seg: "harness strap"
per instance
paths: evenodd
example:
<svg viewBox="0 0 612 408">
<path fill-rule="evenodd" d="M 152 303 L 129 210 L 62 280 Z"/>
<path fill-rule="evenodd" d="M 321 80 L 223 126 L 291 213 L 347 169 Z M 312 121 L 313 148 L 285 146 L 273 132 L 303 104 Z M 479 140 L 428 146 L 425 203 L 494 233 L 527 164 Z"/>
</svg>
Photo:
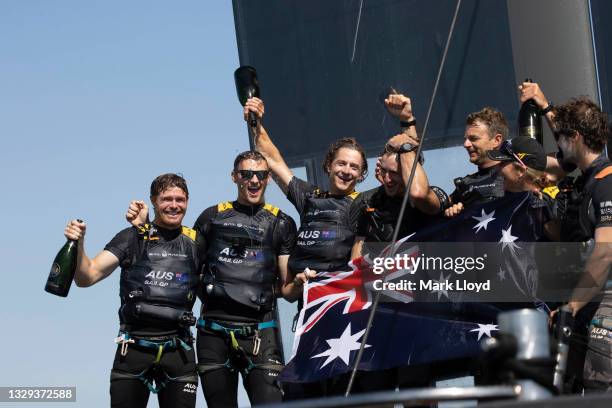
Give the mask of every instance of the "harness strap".
<svg viewBox="0 0 612 408">
<path fill-rule="evenodd" d="M 237 369 L 231 365 L 229 358 L 225 363 L 221 364 L 209 363 L 201 363 L 197 364 L 197 371 L 202 374 L 204 374 L 216 370 L 226 368 L 233 372 Z M 251 371 L 255 369 L 261 369 L 275 371 L 279 372 L 283 370 L 284 365 L 280 364 L 255 364 L 248 358 L 248 366 L 244 370 L 244 374 L 247 374 Z"/>
<path fill-rule="evenodd" d="M 239 349 L 239 345 L 235 337 L 234 331 L 230 331 L 230 335 L 232 347 L 233 349 L 237 350 Z"/>
<path fill-rule="evenodd" d="M 157 393 L 166 386 L 168 382 L 196 383 L 198 382 L 198 378 L 196 374 L 187 374 L 175 377 L 171 377 L 159 366 L 154 364 L 140 373 L 138 375 L 116 370 L 111 370 L 110 381 L 119 380 L 139 380 L 143 382 L 152 393 Z M 164 378 L 158 379 L 153 377 L 154 368 L 163 374 Z"/>
<path fill-rule="evenodd" d="M 127 355 L 128 347 L 129 344 L 135 344 L 142 347 L 153 348 L 159 350 L 153 363 L 159 363 L 164 350 L 169 349 L 177 349 L 179 346 L 188 352 L 193 348 L 182 339 L 178 337 L 175 337 L 166 341 L 157 341 L 142 339 L 137 339 L 131 338 L 127 332 L 121 332 L 120 330 L 118 337 L 114 339 L 115 343 L 121 345 L 121 355 L 123 356 Z"/>
<path fill-rule="evenodd" d="M 277 321 L 272 320 L 250 325 L 231 325 L 221 324 L 211 320 L 206 320 L 202 318 L 199 318 L 197 324 L 197 328 L 206 328 L 214 331 L 221 332 L 229 335 L 236 334 L 246 337 L 254 335 L 256 331 L 278 327 Z"/>
<path fill-rule="evenodd" d="M 197 370 L 198 372 L 203 374 L 212 371 L 223 368 L 226 368 L 232 371 L 234 370 L 233 365 L 232 367 L 231 363 L 229 359 L 224 363 L 223 364 L 209 363 L 198 363 L 197 366 Z"/>
</svg>

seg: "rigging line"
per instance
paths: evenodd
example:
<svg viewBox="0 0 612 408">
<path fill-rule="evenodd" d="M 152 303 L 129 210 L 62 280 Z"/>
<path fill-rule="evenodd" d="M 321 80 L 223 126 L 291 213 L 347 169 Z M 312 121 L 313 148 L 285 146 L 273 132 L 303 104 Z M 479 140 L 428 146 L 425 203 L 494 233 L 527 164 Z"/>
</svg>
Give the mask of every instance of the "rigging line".
<svg viewBox="0 0 612 408">
<path fill-rule="evenodd" d="M 454 16 L 449 29 L 449 32 L 437 75 L 427 113 L 422 134 L 422 137 L 417 149 L 415 158 L 412 165 L 411 171 L 404 195 L 398 218 L 392 238 L 392 247 L 396 243 L 398 236 L 400 227 L 405 211 L 409 196 L 409 193 L 414 177 L 418 160 L 420 156 L 424 142 L 430 117 L 444 65 L 454 30 L 461 4 L 461 0 L 457 0 L 457 3 Z M 375 312 L 380 301 L 381 291 L 377 291 L 371 308 L 366 327 L 350 378 L 347 388 L 345 392 L 345 396 L 349 396 L 355 379 L 358 367 L 362 359 L 366 343 L 373 321 Z M 387 275 L 384 275 L 383 282 L 386 281 Z"/>
<path fill-rule="evenodd" d="M 356 45 L 359 29 L 360 22 L 361 18 L 363 2 L 363 0 L 360 0 L 360 5 L 358 15 L 357 23 L 354 37 L 352 54 L 351 63 L 355 62 L 354 61 L 356 50 Z"/>
</svg>

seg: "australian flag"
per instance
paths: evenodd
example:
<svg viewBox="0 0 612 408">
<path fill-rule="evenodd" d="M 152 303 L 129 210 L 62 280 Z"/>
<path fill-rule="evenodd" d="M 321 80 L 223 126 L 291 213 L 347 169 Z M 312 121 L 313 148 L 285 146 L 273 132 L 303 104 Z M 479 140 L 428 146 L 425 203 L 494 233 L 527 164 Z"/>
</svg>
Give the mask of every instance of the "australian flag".
<svg viewBox="0 0 612 408">
<path fill-rule="evenodd" d="M 498 329 L 496 317 L 500 309 L 492 303 L 454 301 L 428 302 L 416 301 L 411 290 L 398 290 L 391 296 L 395 301 L 379 303 L 359 367 L 360 370 L 379 370 L 467 357 L 475 357 L 481 352 L 480 341 L 491 336 Z M 304 306 L 300 313 L 291 357 L 280 377 L 283 382 L 310 382 L 320 380 L 350 371 L 362 342 L 374 295 L 372 282 L 380 277 L 372 272 L 371 254 L 351 261 L 347 272 L 319 273 L 316 280 L 305 284 L 303 296 Z M 419 256 L 419 247 L 410 247 L 409 242 L 480 242 L 495 243 L 501 253 L 512 253 L 512 259 L 529 260 L 522 243 L 538 239 L 532 215 L 533 197 L 531 193 L 508 194 L 503 198 L 465 211 L 452 220 L 442 221 L 402 239 L 402 243 L 385 248 L 388 255 L 398 251 L 401 244 L 411 256 Z M 523 266 L 517 267 L 500 262 L 499 269 L 506 274 L 502 278 L 527 291 L 532 290 L 534 276 L 528 276 L 532 269 Z M 395 279 L 412 274 L 410 268 L 391 270 L 387 278 Z"/>
</svg>

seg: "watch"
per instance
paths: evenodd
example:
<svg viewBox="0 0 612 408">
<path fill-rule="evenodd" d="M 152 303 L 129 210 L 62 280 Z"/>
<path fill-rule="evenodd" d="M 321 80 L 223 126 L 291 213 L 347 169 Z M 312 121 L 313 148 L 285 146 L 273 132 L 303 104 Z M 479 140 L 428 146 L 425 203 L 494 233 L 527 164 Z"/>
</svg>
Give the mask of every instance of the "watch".
<svg viewBox="0 0 612 408">
<path fill-rule="evenodd" d="M 418 145 L 417 145 L 410 143 L 404 143 L 397 149 L 397 153 L 401 154 L 402 153 L 406 153 L 411 152 L 417 149 Z"/>
</svg>

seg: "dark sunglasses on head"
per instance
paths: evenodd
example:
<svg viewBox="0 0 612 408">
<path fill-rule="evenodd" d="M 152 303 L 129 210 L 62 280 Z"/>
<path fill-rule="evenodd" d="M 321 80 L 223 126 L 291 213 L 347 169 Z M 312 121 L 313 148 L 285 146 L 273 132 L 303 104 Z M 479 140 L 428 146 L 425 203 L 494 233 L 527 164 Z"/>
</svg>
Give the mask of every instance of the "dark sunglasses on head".
<svg viewBox="0 0 612 408">
<path fill-rule="evenodd" d="M 269 170 L 261 170 L 257 171 L 249 170 L 236 170 L 237 174 L 239 174 L 240 178 L 247 180 L 251 180 L 254 174 L 256 176 L 259 181 L 263 181 L 265 179 L 269 176 Z"/>
<path fill-rule="evenodd" d="M 500 148 L 500 152 L 513 157 L 523 168 L 527 167 L 524 163 L 519 157 L 513 150 L 512 148 L 512 144 L 510 140 L 506 140 L 501 144 Z"/>
</svg>

